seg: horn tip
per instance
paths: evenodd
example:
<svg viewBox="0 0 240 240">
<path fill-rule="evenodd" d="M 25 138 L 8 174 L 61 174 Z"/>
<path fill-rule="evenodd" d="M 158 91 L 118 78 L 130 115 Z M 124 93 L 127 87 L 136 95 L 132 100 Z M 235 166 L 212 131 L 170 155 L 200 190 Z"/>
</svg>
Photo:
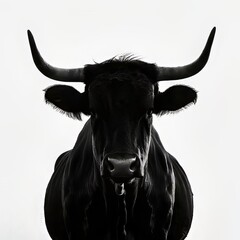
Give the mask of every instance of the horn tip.
<svg viewBox="0 0 240 240">
<path fill-rule="evenodd" d="M 216 27 L 214 26 L 211 31 L 211 34 L 214 35 L 215 35 L 216 29 Z"/>
<path fill-rule="evenodd" d="M 33 36 L 30 30 L 27 30 L 27 33 L 29 41 L 33 39 Z"/>
</svg>

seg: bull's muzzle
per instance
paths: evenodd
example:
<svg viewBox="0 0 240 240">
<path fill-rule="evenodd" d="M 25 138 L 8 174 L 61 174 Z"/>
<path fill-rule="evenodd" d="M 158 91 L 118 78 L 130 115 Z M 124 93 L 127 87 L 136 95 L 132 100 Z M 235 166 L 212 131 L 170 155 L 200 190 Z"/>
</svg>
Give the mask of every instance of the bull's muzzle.
<svg viewBox="0 0 240 240">
<path fill-rule="evenodd" d="M 134 178 L 138 178 L 143 177 L 143 172 L 140 159 L 135 155 L 133 154 L 113 154 L 106 156 L 103 162 L 103 176 L 106 176 L 111 178 L 114 182 L 123 183 L 131 181 Z"/>
</svg>

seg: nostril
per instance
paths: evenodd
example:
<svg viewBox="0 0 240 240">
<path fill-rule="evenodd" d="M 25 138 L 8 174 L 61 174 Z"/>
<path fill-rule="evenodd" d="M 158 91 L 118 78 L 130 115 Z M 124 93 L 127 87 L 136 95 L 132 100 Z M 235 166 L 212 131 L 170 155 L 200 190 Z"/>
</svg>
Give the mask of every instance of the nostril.
<svg viewBox="0 0 240 240">
<path fill-rule="evenodd" d="M 115 157 L 115 155 L 113 159 L 113 157 L 109 157 L 106 159 L 105 160 L 105 164 L 106 174 L 112 178 L 116 179 L 117 178 L 122 178 L 127 179 L 135 177 L 135 176 L 138 172 L 139 166 L 139 162 L 137 158 L 136 157 L 132 157 L 126 158 L 129 156 L 119 156 Z"/>
<path fill-rule="evenodd" d="M 115 171 L 114 170 L 114 166 L 109 160 L 108 163 L 108 170 L 111 172 Z"/>
</svg>

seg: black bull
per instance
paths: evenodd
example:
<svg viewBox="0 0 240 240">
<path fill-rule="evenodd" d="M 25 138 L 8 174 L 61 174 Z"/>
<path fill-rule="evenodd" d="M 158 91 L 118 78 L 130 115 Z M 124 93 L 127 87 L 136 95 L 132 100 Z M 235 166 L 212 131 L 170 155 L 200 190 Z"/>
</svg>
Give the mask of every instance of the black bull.
<svg viewBox="0 0 240 240">
<path fill-rule="evenodd" d="M 165 150 L 156 131 L 152 125 L 152 114 L 162 114 L 176 111 L 196 102 L 197 95 L 195 90 L 187 86 L 179 85 L 171 87 L 164 92 L 158 91 L 158 81 L 182 79 L 194 75 L 204 67 L 208 59 L 215 32 L 214 28 L 200 57 L 194 62 L 185 66 L 173 68 L 159 67 L 154 64 L 149 64 L 128 56 L 112 59 L 99 64 L 87 65 L 83 68 L 73 69 L 62 69 L 54 67 L 45 62 L 38 51 L 32 35 L 29 30 L 28 34 L 33 58 L 38 69 L 46 76 L 59 81 L 74 82 L 84 82 L 87 86 L 82 94 L 70 86 L 62 85 L 56 85 L 46 89 L 45 100 L 71 117 L 81 119 L 81 113 L 91 116 L 80 133 L 73 149 L 62 154 L 56 162 L 54 172 L 47 188 L 45 200 L 45 216 L 47 228 L 52 239 L 57 240 L 71 240 L 92 239 L 115 240 L 119 239 L 140 240 L 144 239 L 179 240 L 185 238 L 190 228 L 193 214 L 193 200 L 191 188 L 186 175 L 184 171 L 174 157 Z"/>
</svg>

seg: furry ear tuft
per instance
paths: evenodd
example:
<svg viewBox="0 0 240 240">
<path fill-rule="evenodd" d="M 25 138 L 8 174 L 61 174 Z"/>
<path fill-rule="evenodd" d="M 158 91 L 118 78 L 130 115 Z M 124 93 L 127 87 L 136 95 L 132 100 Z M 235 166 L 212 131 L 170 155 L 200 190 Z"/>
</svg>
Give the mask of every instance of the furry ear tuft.
<svg viewBox="0 0 240 240">
<path fill-rule="evenodd" d="M 154 113 L 162 115 L 168 113 L 174 113 L 179 111 L 189 106 L 194 103 L 195 104 L 197 100 L 197 92 L 192 88 L 187 86 L 181 85 L 177 85 L 169 88 L 165 91 L 163 93 L 159 92 L 158 93 L 155 97 L 154 109 Z"/>
<path fill-rule="evenodd" d="M 70 86 L 64 85 L 55 85 L 50 87 L 45 90 L 45 99 L 46 103 L 50 104 L 54 108 L 70 117 L 73 118 L 81 120 L 81 112 L 85 114 L 88 114 L 89 110 L 88 109 L 88 98 L 86 92 L 82 93 L 78 92 L 77 90 Z"/>
</svg>

